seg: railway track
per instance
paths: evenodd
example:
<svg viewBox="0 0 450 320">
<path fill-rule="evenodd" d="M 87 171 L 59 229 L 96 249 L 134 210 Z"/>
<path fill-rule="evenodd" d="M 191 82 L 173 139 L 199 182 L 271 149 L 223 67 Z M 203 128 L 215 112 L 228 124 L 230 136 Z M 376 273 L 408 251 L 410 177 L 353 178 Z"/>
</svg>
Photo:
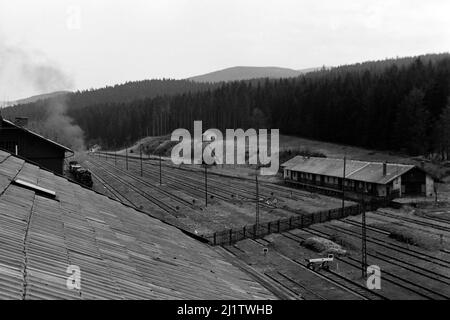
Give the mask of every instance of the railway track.
<svg viewBox="0 0 450 320">
<path fill-rule="evenodd" d="M 260 209 L 275 215 L 280 218 L 306 213 L 302 210 L 298 210 L 285 206 L 281 206 L 284 200 L 276 196 L 281 196 L 288 197 L 293 200 L 309 199 L 316 198 L 312 193 L 297 191 L 277 185 L 271 185 L 268 188 L 264 183 L 260 183 L 260 195 L 259 199 Z M 256 194 L 250 180 L 232 177 L 224 179 L 220 176 L 208 175 L 208 193 L 209 197 L 213 197 L 228 202 L 233 201 L 256 202 Z M 163 166 L 166 170 L 164 177 L 165 183 L 173 189 L 179 190 L 193 197 L 204 204 L 204 191 L 198 186 L 204 184 L 204 172 L 200 169 L 189 169 L 167 164 Z M 150 160 L 146 159 L 143 163 L 143 176 L 154 181 L 159 181 L 159 161 Z M 131 160 L 129 157 L 129 165 L 130 171 L 136 172 L 140 171 L 140 165 L 139 158 Z M 146 182 L 139 176 L 133 173 L 133 178 L 144 183 Z M 112 165 L 103 159 L 99 161 L 106 162 L 110 166 L 117 168 L 119 166 Z M 120 169 L 122 173 L 130 175 L 128 171 Z M 170 174 L 167 174 L 167 168 L 170 168 Z M 271 204 L 271 200 L 275 199 L 275 204 Z M 186 171 L 192 173 L 186 176 Z M 229 179 L 232 182 L 228 183 Z"/>
<path fill-rule="evenodd" d="M 381 260 L 401 267 L 405 269 L 436 281 L 441 282 L 445 284 L 450 285 L 450 277 L 446 275 L 427 269 L 418 266 L 401 259 L 393 255 L 389 255 L 375 250 L 376 254 L 367 253 L 368 255 Z M 342 228 L 327 226 L 323 226 L 329 229 L 361 239 L 361 234 L 352 231 L 347 229 Z M 412 257 L 417 259 L 419 257 L 406 251 L 408 250 L 401 251 L 394 249 L 396 254 L 402 254 L 407 256 Z M 372 241 L 372 243 L 381 244 L 382 240 Z M 313 227 L 308 228 L 313 231 L 322 232 Z M 368 239 L 374 240 L 375 238 L 367 236 L 367 240 Z M 425 261 L 430 262 L 428 259 L 422 259 Z M 323 231 L 322 235 L 323 234 L 330 235 L 324 232 Z M 445 267 L 450 268 L 450 264 Z"/>
<path fill-rule="evenodd" d="M 118 181 L 125 186 L 126 186 L 131 190 L 135 191 L 135 192 L 155 205 L 159 208 L 175 217 L 178 216 L 178 210 L 175 208 L 156 198 L 150 194 L 142 190 L 131 183 L 122 178 L 115 174 L 100 163 L 94 161 L 94 164 L 101 168 L 113 178 Z"/>
<path fill-rule="evenodd" d="M 422 259 L 426 258 L 427 260 L 425 261 L 438 261 L 450 265 L 450 260 L 441 259 L 434 256 L 430 255 L 427 253 L 412 249 L 410 247 L 406 248 L 394 243 L 390 242 L 388 242 L 390 245 L 395 246 L 398 248 L 409 251 L 412 253 L 417 254 L 416 258 Z M 370 226 L 366 226 L 366 229 L 369 230 L 388 236 L 392 233 L 381 228 Z M 362 227 L 362 226 L 361 222 L 356 221 L 352 219 L 341 219 L 340 221 L 356 227 Z M 450 253 L 444 249 L 438 250 L 442 253 L 447 254 Z M 441 266 L 445 266 L 447 265 L 443 265 Z M 386 243 L 385 239 L 384 242 Z"/>
<path fill-rule="evenodd" d="M 394 214 L 390 213 L 385 209 L 380 209 L 371 212 L 379 216 L 383 216 L 400 220 L 407 222 L 412 223 L 423 226 L 436 229 L 438 230 L 445 231 L 450 233 L 450 227 L 443 226 L 438 224 L 421 221 L 417 219 L 414 219 Z"/>
<path fill-rule="evenodd" d="M 421 217 L 426 218 L 428 220 L 430 220 L 438 222 L 449 225 L 450 227 L 450 217 L 448 218 L 444 218 L 440 217 L 432 216 L 428 213 L 424 213 Z M 447 213 L 450 213 L 450 211 L 447 211 Z"/>
<path fill-rule="evenodd" d="M 94 161 L 96 165 L 103 168 L 105 172 L 117 179 L 116 171 L 120 175 L 129 177 L 134 181 L 136 181 L 145 186 L 152 188 L 156 191 L 161 193 L 175 201 L 177 201 L 193 210 L 197 210 L 202 211 L 202 208 L 195 206 L 190 202 L 176 195 L 172 192 L 165 190 L 157 185 L 152 184 L 146 181 L 145 178 L 155 178 L 155 175 L 152 177 L 148 170 L 145 170 L 142 177 L 125 170 L 103 161 L 98 161 L 96 158 Z M 183 181 L 190 179 L 185 176 L 183 180 L 177 179 L 170 176 L 166 176 L 165 179 L 170 181 L 174 184 L 167 186 L 174 190 L 178 190 L 192 195 L 194 193 L 194 199 L 200 203 L 205 203 L 200 200 L 204 198 L 204 193 L 197 188 L 198 183 L 190 185 Z M 228 202 L 232 199 L 216 192 L 211 192 L 210 186 L 208 192 L 209 196 L 212 194 Z M 277 208 L 266 204 L 260 200 L 260 209 L 272 210 Z M 277 209 L 290 212 L 289 209 Z M 200 192 L 200 194 L 195 194 L 195 192 Z M 195 196 L 199 197 L 196 200 Z M 297 215 L 299 213 L 294 211 Z M 251 201 L 254 202 L 255 198 Z M 159 171 L 158 176 L 159 178 Z"/>
<path fill-rule="evenodd" d="M 350 293 L 355 296 L 361 299 L 366 300 L 387 300 L 386 297 L 374 291 L 369 289 L 365 286 L 353 280 L 344 277 L 338 273 L 331 270 L 321 270 L 323 271 L 309 269 L 304 262 L 289 257 L 277 251 L 277 254 L 289 261 L 293 263 L 302 269 L 337 286 L 343 290 Z M 267 245 L 268 243 L 265 239 L 259 239 L 255 240 L 251 239 L 249 240 L 258 244 L 263 247 Z M 320 295 L 319 293 L 313 292 L 315 293 Z"/>
<path fill-rule="evenodd" d="M 204 183 L 203 176 L 198 179 L 193 179 L 192 176 L 180 176 L 172 171 L 170 175 L 164 174 L 164 181 L 169 181 L 171 189 L 176 189 L 184 192 L 192 196 L 202 202 L 205 196 L 204 191 L 197 187 L 203 183 Z M 235 192 L 229 191 L 225 188 L 214 186 L 208 177 L 208 194 L 225 201 L 233 200 Z M 151 179 L 155 181 L 159 181 L 159 169 L 152 168 L 153 164 L 147 164 L 151 169 L 144 170 L 143 176 Z M 131 173 L 127 171 L 111 165 L 107 163 L 121 172 L 121 173 L 132 177 L 140 182 L 149 186 L 156 187 L 147 182 L 139 176 Z M 261 207 L 265 207 L 271 209 L 275 209 L 275 207 L 268 205 L 262 201 L 260 201 Z M 257 200 L 241 196 L 241 200 L 253 202 Z M 167 195 L 177 198 L 177 196 L 166 191 L 165 191 Z M 129 169 L 134 169 L 131 165 Z"/>
<path fill-rule="evenodd" d="M 383 279 L 395 285 L 411 292 L 423 298 L 434 300 L 435 299 L 450 299 L 450 297 L 435 290 L 429 288 L 398 275 L 395 274 L 384 269 L 383 274 Z M 360 270 L 361 266 L 360 261 L 354 258 L 350 257 L 336 257 L 337 260 L 347 264 L 356 268 Z M 329 234 L 313 228 L 305 228 L 301 229 L 307 232 L 312 235 L 327 238 L 329 239 L 331 235 Z M 377 256 L 372 253 L 367 255 L 379 260 L 387 262 L 393 264 L 388 259 Z M 293 236 L 298 238 L 300 243 L 306 239 L 302 237 L 288 232 L 287 233 Z M 434 279 L 439 282 L 441 281 Z M 281 234 L 284 236 L 286 234 Z"/>
<path fill-rule="evenodd" d="M 154 185 L 135 175 L 127 171 L 111 165 L 107 163 L 96 162 L 96 164 L 102 166 L 106 172 L 114 176 L 117 176 L 117 174 L 111 170 L 114 170 L 118 172 L 122 175 L 130 178 L 137 182 L 158 192 L 166 196 L 170 197 L 177 202 L 182 205 L 184 205 L 192 209 L 195 209 L 192 202 L 189 201 L 158 186 L 159 185 Z M 110 168 L 106 168 L 107 165 Z"/>
<path fill-rule="evenodd" d="M 97 180 L 107 189 L 109 193 L 113 195 L 116 199 L 117 200 L 121 202 L 126 203 L 132 206 L 132 207 L 136 207 L 132 202 L 125 197 L 119 192 L 110 185 L 103 179 L 99 176 L 92 172 L 91 171 L 92 176 Z"/>
<path fill-rule="evenodd" d="M 224 188 L 234 190 L 234 193 L 238 194 L 243 198 L 255 199 L 256 195 L 254 188 L 249 188 L 248 184 L 253 183 L 249 180 L 235 177 L 228 177 L 233 180 L 233 184 L 227 183 L 225 181 L 221 176 L 211 172 L 208 178 L 208 182 L 217 184 L 218 188 Z M 308 192 L 302 192 L 276 185 L 267 186 L 267 184 L 263 182 L 259 182 L 260 187 L 260 191 L 259 193 L 261 197 L 268 198 L 273 196 L 275 192 L 279 193 L 282 197 L 290 197 L 292 192 L 293 200 L 302 200 L 299 198 L 317 198 L 315 194 Z M 171 175 L 181 176 L 182 179 L 186 178 L 196 184 L 203 183 L 203 170 L 192 167 L 188 168 L 179 167 L 174 165 L 164 164 L 163 167 L 175 169 L 171 171 Z M 143 164 L 151 167 L 159 173 L 159 161 L 146 159 L 147 160 L 143 160 Z M 129 158 L 128 161 L 138 166 L 139 158 Z M 185 176 L 186 171 L 197 173 L 197 176 L 193 175 Z"/>
<path fill-rule="evenodd" d="M 319 300 L 326 300 L 326 298 L 322 295 L 310 289 L 305 285 L 304 285 L 297 280 L 279 271 L 276 272 L 282 277 L 286 279 L 286 280 L 294 285 L 301 287 L 306 293 L 310 294 L 315 297 Z"/>
</svg>

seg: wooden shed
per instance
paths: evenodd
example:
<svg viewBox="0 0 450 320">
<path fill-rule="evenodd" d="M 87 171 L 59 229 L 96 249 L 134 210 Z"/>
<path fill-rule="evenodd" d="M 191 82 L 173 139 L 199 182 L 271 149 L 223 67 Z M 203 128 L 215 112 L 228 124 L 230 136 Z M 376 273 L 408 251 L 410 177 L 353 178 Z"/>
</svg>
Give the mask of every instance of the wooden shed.
<svg viewBox="0 0 450 320">
<path fill-rule="evenodd" d="M 6 150 L 14 154 L 16 154 L 45 168 L 59 174 L 63 173 L 64 160 L 66 156 L 66 152 L 74 153 L 71 149 L 44 137 L 20 125 L 7 120 L 0 117 L 0 149 Z"/>
</svg>

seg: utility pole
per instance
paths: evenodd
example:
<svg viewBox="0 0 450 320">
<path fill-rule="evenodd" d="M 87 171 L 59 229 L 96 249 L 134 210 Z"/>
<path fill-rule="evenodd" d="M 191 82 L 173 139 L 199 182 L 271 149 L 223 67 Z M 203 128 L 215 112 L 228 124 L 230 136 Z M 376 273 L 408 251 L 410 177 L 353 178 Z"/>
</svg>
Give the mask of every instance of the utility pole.
<svg viewBox="0 0 450 320">
<path fill-rule="evenodd" d="M 128 170 L 128 150 L 126 147 L 126 170 Z"/>
<path fill-rule="evenodd" d="M 159 158 L 159 173 L 160 181 L 160 185 L 162 185 L 162 159 L 161 159 L 162 157 L 160 153 Z"/>
<path fill-rule="evenodd" d="M 346 156 L 344 156 L 343 174 L 342 183 L 342 215 L 344 215 L 345 203 L 345 185 L 346 167 Z"/>
<path fill-rule="evenodd" d="M 205 170 L 205 206 L 207 207 L 208 202 L 208 198 L 207 183 L 207 165 L 205 162 L 204 166 Z"/>
<path fill-rule="evenodd" d="M 115 150 L 115 157 L 114 155 L 115 161 L 115 167 L 117 164 L 117 150 Z"/>
<path fill-rule="evenodd" d="M 256 232 L 258 232 L 259 228 L 259 193 L 258 178 L 258 174 L 257 170 L 259 169 L 256 169 L 255 179 L 256 187 L 256 219 L 255 223 L 256 227 Z"/>
<path fill-rule="evenodd" d="M 208 198 L 207 181 L 207 168 L 208 164 L 206 163 L 204 158 L 204 154 L 202 152 L 202 163 L 204 167 L 205 171 L 204 170 L 205 182 L 205 207 L 207 207 L 208 202 Z M 203 134 L 202 137 L 202 148 L 203 146 L 203 142 L 210 142 L 210 140 L 205 140 L 205 136 Z"/>
<path fill-rule="evenodd" d="M 365 279 L 367 276 L 367 251 L 366 224 L 366 220 L 364 204 L 364 199 L 362 196 L 362 201 L 360 207 L 362 211 L 362 237 L 361 235 L 362 243 L 362 253 L 361 251 L 362 259 L 361 263 L 362 273 L 362 277 Z"/>
<path fill-rule="evenodd" d="M 142 157 L 142 145 L 140 145 L 140 175 L 142 178 L 143 174 L 143 170 Z"/>
</svg>

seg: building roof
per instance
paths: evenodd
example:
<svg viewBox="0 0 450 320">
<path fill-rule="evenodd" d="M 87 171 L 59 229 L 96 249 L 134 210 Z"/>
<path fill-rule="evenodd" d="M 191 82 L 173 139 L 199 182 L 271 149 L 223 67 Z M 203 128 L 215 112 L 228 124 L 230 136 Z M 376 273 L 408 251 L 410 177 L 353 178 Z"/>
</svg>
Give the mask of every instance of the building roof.
<svg viewBox="0 0 450 320">
<path fill-rule="evenodd" d="M 90 190 L 8 153 L 0 150 L 0 298 L 5 299 L 257 299 L 275 299 L 274 295 L 240 269 L 231 264 L 213 248 L 190 237 L 178 229 L 114 200 Z M 81 273 L 81 290 L 67 288 L 66 282 L 70 274 L 66 272 L 69 265 L 79 266 Z M 46 195 L 43 189 L 57 192 L 55 198 Z M 14 181 L 18 179 L 28 182 L 27 187 Z M 33 189 L 33 183 L 42 189 Z"/>
<path fill-rule="evenodd" d="M 410 170 L 416 166 L 411 165 L 388 163 L 386 167 L 386 175 L 383 175 L 383 162 L 371 162 L 355 160 L 346 160 L 346 179 L 381 184 L 386 184 Z M 340 159 L 313 157 L 296 156 L 280 166 L 290 170 L 341 178 L 343 177 L 344 160 Z"/>
<path fill-rule="evenodd" d="M 48 139 L 41 135 L 26 128 L 19 126 L 12 122 L 1 117 L 0 116 L 0 121 L 1 121 L 9 126 L 16 127 L 14 128 L 22 130 L 25 132 L 39 138 L 44 140 L 51 144 L 52 144 L 57 147 L 64 150 L 65 151 L 72 152 L 73 154 L 73 150 L 67 147 L 52 140 Z M 0 126 L 0 131 L 1 129 L 1 124 Z"/>
</svg>

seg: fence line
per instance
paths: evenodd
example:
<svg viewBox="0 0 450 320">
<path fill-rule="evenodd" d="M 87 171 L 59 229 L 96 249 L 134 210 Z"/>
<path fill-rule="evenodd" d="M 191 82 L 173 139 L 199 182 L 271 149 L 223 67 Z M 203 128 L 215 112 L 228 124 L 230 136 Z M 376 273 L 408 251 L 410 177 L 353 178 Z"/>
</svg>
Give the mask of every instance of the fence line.
<svg viewBox="0 0 450 320">
<path fill-rule="evenodd" d="M 238 241 L 248 238 L 260 238 L 272 233 L 277 233 L 286 231 L 297 228 L 302 228 L 307 227 L 313 224 L 327 221 L 335 219 L 340 219 L 352 215 L 356 215 L 360 213 L 360 204 L 347 207 L 334 209 L 321 211 L 309 214 L 301 214 L 287 218 L 277 220 L 264 223 L 248 225 L 239 228 L 231 229 L 215 232 L 212 234 L 202 236 L 212 245 L 230 245 Z"/>
</svg>

